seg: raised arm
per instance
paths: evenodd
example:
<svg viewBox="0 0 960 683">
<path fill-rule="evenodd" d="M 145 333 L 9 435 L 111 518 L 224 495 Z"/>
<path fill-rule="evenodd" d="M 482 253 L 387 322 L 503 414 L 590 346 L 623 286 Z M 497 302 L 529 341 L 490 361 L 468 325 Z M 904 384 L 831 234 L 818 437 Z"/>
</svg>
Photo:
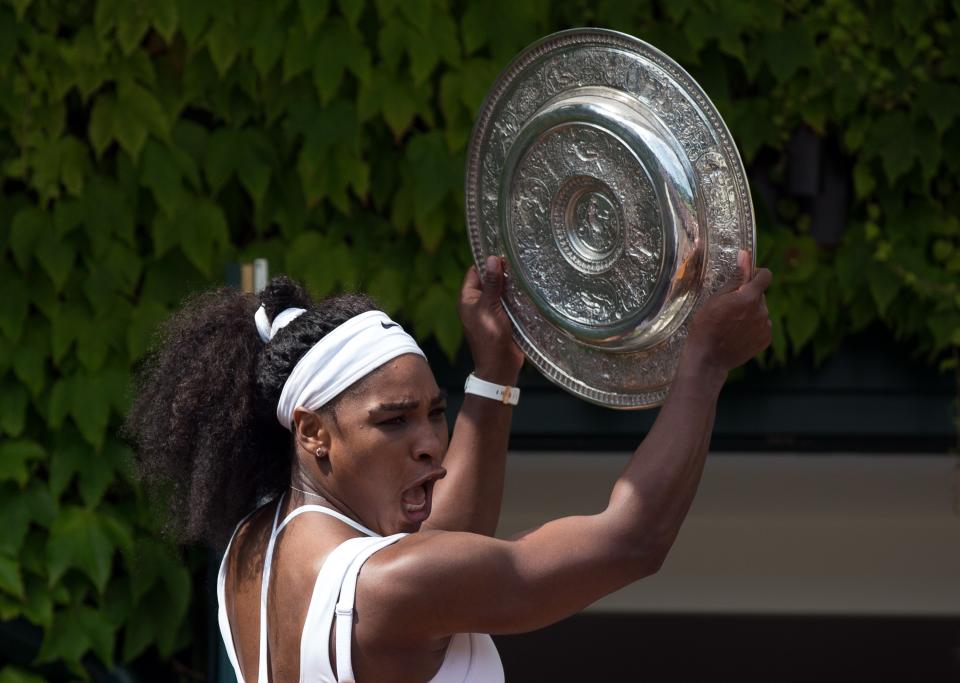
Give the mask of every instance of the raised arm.
<svg viewBox="0 0 960 683">
<path fill-rule="evenodd" d="M 467 393 L 457 419 L 444 463 L 448 475 L 434 486 L 433 512 L 423 528 L 453 531 L 465 531 L 492 536 L 496 531 L 502 499 L 507 447 L 513 407 Z M 479 378 L 498 384 L 514 386 L 524 357 L 512 339 L 510 325 L 500 300 L 503 287 L 503 270 L 501 260 L 491 256 L 486 263 L 483 278 L 473 266 L 468 270 L 462 287 L 459 311 L 475 366 L 474 372 Z"/>
<path fill-rule="evenodd" d="M 708 448 L 718 394 L 729 370 L 747 361 L 770 343 L 770 325 L 763 297 L 771 275 L 763 268 L 751 279 L 749 255 L 741 254 L 741 285 L 711 301 L 695 317 L 669 395 L 654 426 L 614 485 L 607 508 L 596 515 L 558 519 L 507 541 L 454 533 L 414 534 L 381 553 L 370 571 L 378 575 L 363 590 L 380 605 L 389 605 L 382 623 L 375 618 L 367 627 L 382 637 L 413 645 L 459 632 L 511 633 L 537 629 L 576 612 L 597 599 L 659 569 L 678 532 L 695 494 Z"/>
</svg>

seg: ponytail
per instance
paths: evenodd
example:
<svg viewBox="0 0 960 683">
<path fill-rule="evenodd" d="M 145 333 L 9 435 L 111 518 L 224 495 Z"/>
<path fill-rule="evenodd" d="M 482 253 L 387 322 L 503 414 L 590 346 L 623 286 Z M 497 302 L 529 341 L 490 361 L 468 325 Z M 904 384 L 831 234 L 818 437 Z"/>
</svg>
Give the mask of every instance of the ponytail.
<svg viewBox="0 0 960 683">
<path fill-rule="evenodd" d="M 297 361 L 324 335 L 353 316 L 377 307 L 366 295 L 346 294 L 315 303 L 300 284 L 283 275 L 273 278 L 259 296 L 224 287 L 192 295 L 160 328 L 157 341 L 135 374 L 134 399 L 122 432 L 137 450 L 139 475 L 150 493 L 157 493 L 166 510 L 165 530 L 179 542 L 205 542 L 220 546 L 241 517 L 255 506 L 280 494 L 289 484 L 293 454 L 292 435 L 276 421 L 276 406 L 282 387 Z M 281 329 L 267 344 L 261 339 L 253 316 L 262 303 L 270 322 L 285 308 L 303 308 L 307 311 Z"/>
</svg>

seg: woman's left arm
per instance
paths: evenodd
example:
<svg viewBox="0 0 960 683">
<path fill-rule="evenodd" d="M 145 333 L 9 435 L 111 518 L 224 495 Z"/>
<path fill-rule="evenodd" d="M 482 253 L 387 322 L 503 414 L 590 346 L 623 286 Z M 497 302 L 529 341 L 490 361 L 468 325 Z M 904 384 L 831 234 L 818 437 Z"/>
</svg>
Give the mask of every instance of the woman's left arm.
<svg viewBox="0 0 960 683">
<path fill-rule="evenodd" d="M 478 533 L 491 536 L 496 532 L 502 499 L 508 440 L 513 407 L 490 399 L 467 393 L 456 421 L 444 464 L 448 476 L 435 484 L 431 517 L 423 524 L 424 528 Z M 488 257 L 482 278 L 474 266 L 469 269 L 464 280 L 458 309 L 475 365 L 474 374 L 481 379 L 498 384 L 515 386 L 524 357 L 511 336 L 511 325 L 500 300 L 504 285 L 503 264 L 498 257 Z"/>
</svg>

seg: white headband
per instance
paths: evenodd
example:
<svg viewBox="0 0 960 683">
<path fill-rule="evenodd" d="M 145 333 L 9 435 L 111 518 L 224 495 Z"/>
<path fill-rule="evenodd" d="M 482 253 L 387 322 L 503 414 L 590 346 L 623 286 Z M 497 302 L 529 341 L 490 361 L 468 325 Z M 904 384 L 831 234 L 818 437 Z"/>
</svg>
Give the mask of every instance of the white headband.
<svg viewBox="0 0 960 683">
<path fill-rule="evenodd" d="M 382 311 L 368 311 L 346 321 L 319 340 L 297 363 L 283 386 L 277 408 L 277 420 L 287 429 L 291 428 L 294 409 L 300 406 L 313 410 L 324 405 L 360 379 L 394 358 L 409 352 L 427 358 L 414 339 Z M 277 331 L 302 313 L 303 309 L 286 309 L 276 316 L 272 326 L 267 325 L 266 314 L 262 307 L 255 317 L 262 340 L 269 341 Z"/>
</svg>

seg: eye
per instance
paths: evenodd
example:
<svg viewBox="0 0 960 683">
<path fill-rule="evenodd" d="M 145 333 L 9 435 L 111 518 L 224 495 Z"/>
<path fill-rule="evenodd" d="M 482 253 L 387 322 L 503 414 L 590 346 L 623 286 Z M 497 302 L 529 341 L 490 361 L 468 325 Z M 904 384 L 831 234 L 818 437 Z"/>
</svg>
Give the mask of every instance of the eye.
<svg viewBox="0 0 960 683">
<path fill-rule="evenodd" d="M 446 410 L 445 406 L 440 406 L 435 408 L 430 411 L 429 415 L 431 419 L 436 420 L 445 418 Z"/>
<path fill-rule="evenodd" d="M 399 415 L 378 422 L 377 424 L 381 426 L 399 426 L 405 423 L 405 418 L 403 415 Z"/>
</svg>

